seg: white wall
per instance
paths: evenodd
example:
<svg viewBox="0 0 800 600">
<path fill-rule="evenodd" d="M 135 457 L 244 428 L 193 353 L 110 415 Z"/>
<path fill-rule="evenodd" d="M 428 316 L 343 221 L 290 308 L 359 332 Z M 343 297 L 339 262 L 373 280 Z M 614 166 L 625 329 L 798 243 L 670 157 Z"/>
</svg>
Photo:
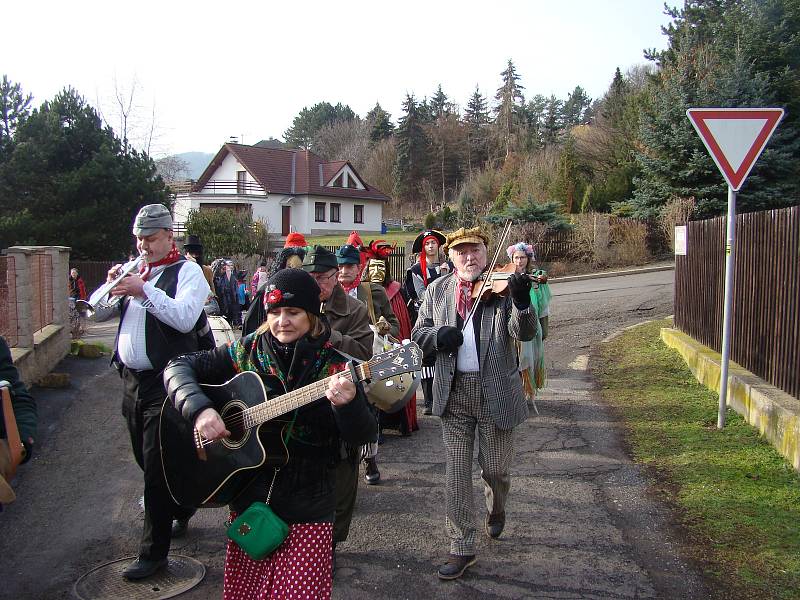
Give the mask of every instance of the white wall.
<svg viewBox="0 0 800 600">
<path fill-rule="evenodd" d="M 327 232 L 343 232 L 347 233 L 353 230 L 364 231 L 380 231 L 382 218 L 383 202 L 375 200 L 367 200 L 320 196 L 310 196 L 307 203 L 306 214 L 308 229 L 302 233 Z M 315 212 L 314 208 L 316 202 L 324 202 L 326 206 L 324 223 L 315 221 Z M 341 206 L 339 223 L 330 222 L 330 203 L 339 203 Z M 364 206 L 363 223 L 354 223 L 354 207 L 357 203 Z"/>
</svg>

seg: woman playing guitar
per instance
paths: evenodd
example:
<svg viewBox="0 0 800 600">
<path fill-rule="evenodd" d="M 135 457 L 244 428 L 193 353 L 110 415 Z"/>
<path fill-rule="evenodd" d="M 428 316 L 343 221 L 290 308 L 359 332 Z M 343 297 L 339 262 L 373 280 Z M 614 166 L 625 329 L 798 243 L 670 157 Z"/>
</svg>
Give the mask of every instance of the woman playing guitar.
<svg viewBox="0 0 800 600">
<path fill-rule="evenodd" d="M 288 457 L 277 471 L 266 463 L 255 471 L 254 478 L 230 503 L 233 518 L 254 503 L 266 501 L 272 483 L 269 507 L 289 525 L 289 535 L 273 553 L 260 560 L 253 560 L 232 541 L 228 543 L 224 579 L 224 598 L 282 597 L 290 584 L 309 597 L 330 598 L 332 577 L 332 525 L 335 508 L 333 465 L 339 460 L 339 439 L 356 446 L 377 440 L 377 424 L 360 386 L 345 376 L 330 377 L 324 398 L 307 404 L 287 415 L 277 436 L 285 445 Z M 270 399 L 328 377 L 346 368 L 345 359 L 335 351 L 328 341 L 330 329 L 319 311 L 319 286 L 309 274 L 300 269 L 284 269 L 270 277 L 264 295 L 267 320 L 251 335 L 213 350 L 177 357 L 164 370 L 165 384 L 175 407 L 205 441 L 236 438 L 229 419 L 223 420 L 199 384 L 221 384 L 243 371 L 255 371 L 260 377 Z M 265 447 L 272 442 L 266 424 L 258 430 Z"/>
</svg>

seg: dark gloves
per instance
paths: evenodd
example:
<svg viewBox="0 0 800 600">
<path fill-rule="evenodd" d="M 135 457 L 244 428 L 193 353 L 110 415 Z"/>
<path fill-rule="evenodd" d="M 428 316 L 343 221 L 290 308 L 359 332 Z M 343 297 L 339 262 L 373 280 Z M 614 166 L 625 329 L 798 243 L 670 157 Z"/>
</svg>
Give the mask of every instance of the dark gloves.
<svg viewBox="0 0 800 600">
<path fill-rule="evenodd" d="M 451 326 L 442 326 L 437 330 L 436 346 L 438 350 L 449 352 L 455 351 L 463 342 L 463 334 L 458 328 Z"/>
<path fill-rule="evenodd" d="M 531 279 L 521 274 L 515 273 L 510 275 L 508 282 L 509 292 L 511 297 L 518 309 L 523 310 L 530 305 L 530 301 Z"/>
</svg>

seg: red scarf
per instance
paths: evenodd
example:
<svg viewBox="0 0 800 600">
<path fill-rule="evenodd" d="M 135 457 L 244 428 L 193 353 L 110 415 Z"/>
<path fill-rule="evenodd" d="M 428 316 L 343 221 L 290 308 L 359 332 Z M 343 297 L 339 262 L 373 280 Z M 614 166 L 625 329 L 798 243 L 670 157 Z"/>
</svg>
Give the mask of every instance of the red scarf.
<svg viewBox="0 0 800 600">
<path fill-rule="evenodd" d="M 163 259 L 151 263 L 147 262 L 140 266 L 139 273 L 140 276 L 143 281 L 147 281 L 150 273 L 153 268 L 164 265 L 172 264 L 179 261 L 182 257 L 174 241 L 173 241 L 171 249 Z"/>
<path fill-rule="evenodd" d="M 340 284 L 346 293 L 349 294 L 350 291 L 358 287 L 361 282 L 363 273 L 363 269 L 360 269 L 357 275 L 351 284 L 348 285 Z M 362 267 L 364 265 L 359 265 Z"/>
<path fill-rule="evenodd" d="M 472 307 L 474 300 L 471 295 L 474 282 L 464 280 L 459 278 L 457 280 L 458 284 L 456 288 L 456 305 L 457 311 L 463 320 L 466 320 L 468 314 Z"/>
</svg>

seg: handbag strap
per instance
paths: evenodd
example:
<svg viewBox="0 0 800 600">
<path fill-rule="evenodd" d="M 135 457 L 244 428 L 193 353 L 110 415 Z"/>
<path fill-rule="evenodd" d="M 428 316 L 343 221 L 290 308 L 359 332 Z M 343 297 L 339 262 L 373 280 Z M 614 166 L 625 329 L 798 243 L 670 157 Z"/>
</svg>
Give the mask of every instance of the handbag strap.
<svg viewBox="0 0 800 600">
<path fill-rule="evenodd" d="M 275 467 L 273 477 L 268 490 L 267 500 L 266 498 L 265 504 L 269 504 L 271 496 L 277 475 L 281 467 Z M 292 420 L 290 424 L 288 429 L 284 435 L 284 444 L 287 443 L 293 429 L 297 416 L 299 409 L 296 409 Z"/>
</svg>

